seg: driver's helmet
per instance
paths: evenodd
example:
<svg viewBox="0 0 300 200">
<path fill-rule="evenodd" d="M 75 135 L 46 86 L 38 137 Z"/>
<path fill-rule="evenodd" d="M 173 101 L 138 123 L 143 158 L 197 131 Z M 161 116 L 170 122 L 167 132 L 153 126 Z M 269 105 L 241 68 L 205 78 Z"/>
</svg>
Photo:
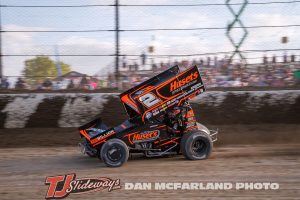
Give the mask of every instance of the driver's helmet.
<svg viewBox="0 0 300 200">
<path fill-rule="evenodd" d="M 178 107 L 176 107 L 170 111 L 169 112 L 168 114 L 170 118 L 175 118 L 180 112 L 180 108 Z"/>
</svg>

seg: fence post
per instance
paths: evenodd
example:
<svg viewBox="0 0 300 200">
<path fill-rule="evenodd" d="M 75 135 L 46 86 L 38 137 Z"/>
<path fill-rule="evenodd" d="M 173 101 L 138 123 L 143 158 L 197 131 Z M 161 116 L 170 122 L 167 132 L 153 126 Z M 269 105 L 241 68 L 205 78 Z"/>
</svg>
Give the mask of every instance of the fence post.
<svg viewBox="0 0 300 200">
<path fill-rule="evenodd" d="M 115 0 L 115 46 L 115 77 L 117 86 L 119 89 L 119 52 L 120 54 L 119 45 L 119 0 Z"/>
<path fill-rule="evenodd" d="M 2 81 L 3 75 L 3 69 L 2 54 L 2 4 L 1 0 L 0 1 L 0 78 Z"/>
</svg>

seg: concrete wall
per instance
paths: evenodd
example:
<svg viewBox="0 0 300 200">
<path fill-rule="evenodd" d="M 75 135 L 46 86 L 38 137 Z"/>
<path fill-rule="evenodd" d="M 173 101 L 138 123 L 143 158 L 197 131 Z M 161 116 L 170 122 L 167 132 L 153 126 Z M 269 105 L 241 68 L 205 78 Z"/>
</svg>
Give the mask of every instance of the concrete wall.
<svg viewBox="0 0 300 200">
<path fill-rule="evenodd" d="M 118 98 L 118 94 L 104 93 L 89 94 L 79 93 L 43 93 L 39 94 L 0 94 L 0 128 L 48 127 L 76 127 L 86 122 L 96 114 L 100 114 L 104 120 L 108 125 L 116 125 L 127 118 L 123 108 Z M 209 91 L 192 100 L 192 105 L 195 110 L 198 120 L 206 124 L 249 124 L 272 123 L 300 124 L 300 90 L 283 90 L 279 91 L 232 91 L 228 92 L 216 91 Z"/>
</svg>

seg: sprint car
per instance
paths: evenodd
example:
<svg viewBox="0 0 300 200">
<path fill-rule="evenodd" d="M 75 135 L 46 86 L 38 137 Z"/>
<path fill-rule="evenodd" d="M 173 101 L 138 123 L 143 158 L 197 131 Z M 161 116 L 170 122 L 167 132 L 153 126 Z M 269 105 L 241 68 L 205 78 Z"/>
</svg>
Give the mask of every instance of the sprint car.
<svg viewBox="0 0 300 200">
<path fill-rule="evenodd" d="M 154 157 L 182 153 L 186 159 L 193 160 L 199 160 L 208 158 L 211 153 L 213 146 L 213 142 L 217 140 L 217 131 L 210 130 L 196 121 L 193 109 L 188 100 L 206 91 L 197 66 L 191 67 L 181 72 L 178 66 L 174 66 L 163 72 L 121 94 L 120 99 L 128 115 L 128 119 L 121 124 L 115 127 L 108 127 L 102 120 L 100 116 L 96 116 L 93 120 L 78 128 L 82 139 L 80 145 L 82 152 L 92 157 L 98 157 L 109 167 L 119 167 L 127 161 L 130 153 L 143 153 L 147 157 Z"/>
</svg>

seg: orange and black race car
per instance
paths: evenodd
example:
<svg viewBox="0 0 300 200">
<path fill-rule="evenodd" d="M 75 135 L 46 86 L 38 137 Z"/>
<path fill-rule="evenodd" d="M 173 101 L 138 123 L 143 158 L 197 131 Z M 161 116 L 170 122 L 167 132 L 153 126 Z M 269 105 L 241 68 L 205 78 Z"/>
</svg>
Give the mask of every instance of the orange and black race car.
<svg viewBox="0 0 300 200">
<path fill-rule="evenodd" d="M 189 103 L 190 99 L 204 92 L 205 88 L 198 70 L 197 66 L 191 67 L 181 73 L 178 66 L 175 66 L 142 83 L 121 94 L 120 98 L 129 117 L 130 118 L 118 126 L 110 128 L 105 125 L 100 117 L 95 117 L 95 119 L 79 128 L 80 134 L 83 140 L 80 146 L 83 152 L 92 157 L 99 157 L 108 167 L 119 167 L 127 161 L 130 153 L 141 152 L 147 157 L 153 157 L 174 154 L 181 152 L 187 159 L 194 160 L 206 159 L 212 151 L 213 143 L 217 138 L 217 131 L 211 131 L 196 121 L 193 110 Z"/>
</svg>

